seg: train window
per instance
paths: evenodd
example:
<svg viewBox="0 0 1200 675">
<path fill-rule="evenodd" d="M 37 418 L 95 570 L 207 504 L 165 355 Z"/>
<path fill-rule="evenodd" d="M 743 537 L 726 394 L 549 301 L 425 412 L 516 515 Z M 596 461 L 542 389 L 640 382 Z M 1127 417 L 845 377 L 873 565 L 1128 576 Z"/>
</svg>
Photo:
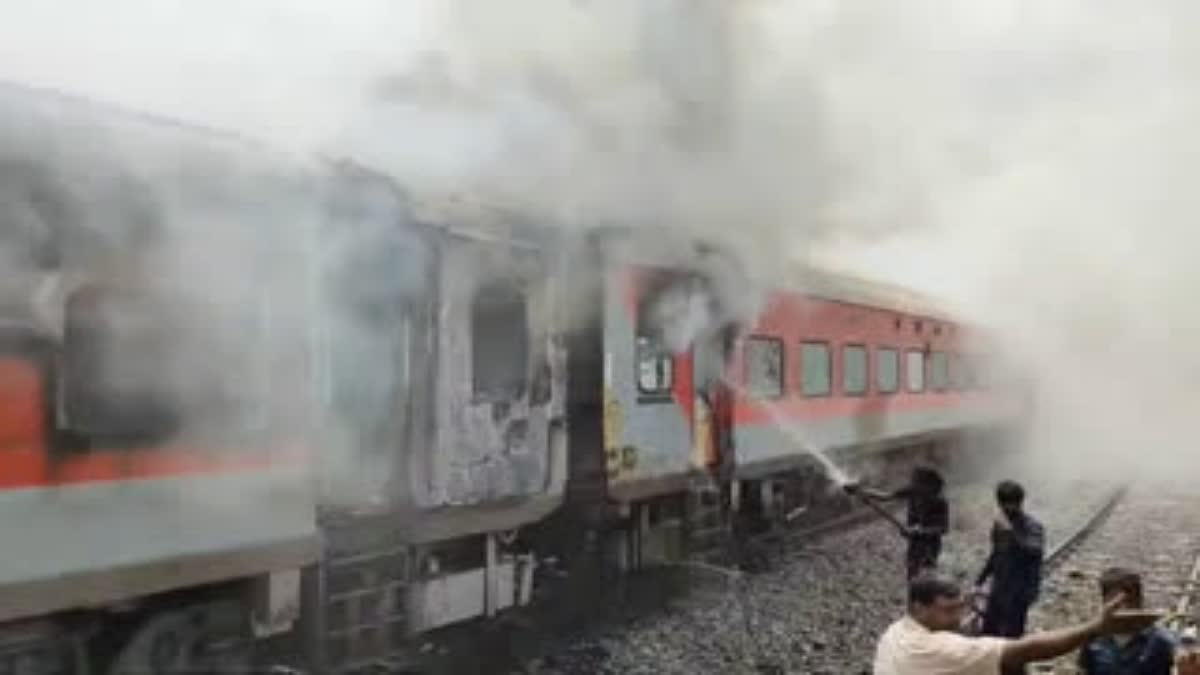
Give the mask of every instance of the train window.
<svg viewBox="0 0 1200 675">
<path fill-rule="evenodd" d="M 910 393 L 919 393 L 924 391 L 925 387 L 925 355 L 923 351 L 917 350 L 911 350 L 906 353 L 906 361 L 905 365 L 907 389 Z"/>
<path fill-rule="evenodd" d="M 92 287 L 77 292 L 67 301 L 62 374 L 62 422 L 70 429 L 89 435 L 98 442 L 128 443 L 160 440 L 187 427 L 189 432 L 263 429 L 269 421 L 268 399 L 271 369 L 267 345 L 270 319 L 268 303 L 262 298 L 239 307 L 218 306 L 171 292 L 145 292 Z"/>
<path fill-rule="evenodd" d="M 665 396 L 671 393 L 673 386 L 673 368 L 674 362 L 671 354 L 649 337 L 641 336 L 637 338 L 636 353 L 637 372 L 636 377 L 638 390 L 640 394 L 648 396 Z"/>
<path fill-rule="evenodd" d="M 949 379 L 947 355 L 945 352 L 937 351 L 932 353 L 930 371 L 930 384 L 932 389 L 936 391 L 945 391 L 949 385 Z"/>
<path fill-rule="evenodd" d="M 960 353 L 949 353 L 948 358 L 949 382 L 949 387 L 954 390 L 961 390 L 965 388 L 964 384 L 963 359 Z"/>
<path fill-rule="evenodd" d="M 174 333 L 161 305 L 146 297 L 98 288 L 86 288 L 71 296 L 66 305 L 62 384 L 64 423 L 71 429 L 104 440 L 160 438 L 175 432 L 181 421 L 170 388 Z"/>
<path fill-rule="evenodd" d="M 958 379 L 960 389 L 968 391 L 974 389 L 976 385 L 976 376 L 974 366 L 969 356 L 964 354 L 958 354 L 958 361 L 959 365 L 958 368 L 959 372 Z"/>
<path fill-rule="evenodd" d="M 877 349 L 877 361 L 876 372 L 877 388 L 880 393 L 887 394 L 895 393 L 899 388 L 899 353 L 895 348 L 881 347 Z"/>
<path fill-rule="evenodd" d="M 370 307 L 358 306 L 352 315 L 339 316 L 326 324 L 324 351 L 327 404 L 357 433 L 370 433 L 390 422 L 399 425 L 408 409 L 408 397 L 410 393 L 410 361 L 412 330 L 408 314 L 401 310 L 402 305 L 392 304 L 385 310 L 383 306 Z"/>
<path fill-rule="evenodd" d="M 755 397 L 772 399 L 782 397 L 784 389 L 784 345 L 781 339 L 763 337 L 749 337 L 746 342 L 744 354 L 745 361 L 746 385 L 748 392 Z"/>
<path fill-rule="evenodd" d="M 868 389 L 869 373 L 868 357 L 866 348 L 860 345 L 847 345 L 842 348 L 843 362 L 843 391 L 846 395 L 853 396 L 865 395 Z"/>
<path fill-rule="evenodd" d="M 965 358 L 969 364 L 971 375 L 971 387 L 976 390 L 984 390 L 988 388 L 990 383 L 988 378 L 992 375 L 988 371 L 982 356 L 975 354 Z"/>
<path fill-rule="evenodd" d="M 831 367 L 830 348 L 827 343 L 811 341 L 802 343 L 801 348 L 802 388 L 802 394 L 807 397 L 817 397 L 831 395 Z"/>
<path fill-rule="evenodd" d="M 522 395 L 528 375 L 529 333 L 525 295 L 520 289 L 508 283 L 482 288 L 476 295 L 472 304 L 471 320 L 473 389 L 476 397 L 482 399 L 496 399 Z"/>
</svg>

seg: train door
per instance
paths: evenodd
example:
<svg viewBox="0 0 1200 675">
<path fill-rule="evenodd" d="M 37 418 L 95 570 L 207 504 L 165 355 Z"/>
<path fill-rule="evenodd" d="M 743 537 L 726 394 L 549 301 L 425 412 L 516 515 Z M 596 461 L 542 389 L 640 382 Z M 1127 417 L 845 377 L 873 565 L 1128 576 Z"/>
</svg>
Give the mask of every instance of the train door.
<svg viewBox="0 0 1200 675">
<path fill-rule="evenodd" d="M 556 441 L 563 403 L 564 365 L 556 318 L 557 268 L 553 257 L 544 245 L 519 241 L 496 241 L 457 236 L 447 239 L 440 276 L 439 344 L 435 450 L 428 455 L 421 505 L 431 507 L 490 504 L 502 500 L 529 500 L 552 507 L 560 498 L 565 477 L 564 450 Z"/>
<path fill-rule="evenodd" d="M 735 461 L 733 443 L 733 389 L 727 379 L 727 366 L 734 330 L 722 329 L 698 339 L 691 350 L 693 381 L 693 432 L 694 464 L 697 469 L 707 473 L 719 482 L 725 481 Z"/>
</svg>

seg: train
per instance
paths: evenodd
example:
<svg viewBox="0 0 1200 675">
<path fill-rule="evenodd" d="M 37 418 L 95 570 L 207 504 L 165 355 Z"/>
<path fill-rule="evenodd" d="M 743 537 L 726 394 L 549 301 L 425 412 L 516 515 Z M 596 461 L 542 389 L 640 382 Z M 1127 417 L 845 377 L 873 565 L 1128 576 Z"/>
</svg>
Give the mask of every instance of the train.
<svg viewBox="0 0 1200 675">
<path fill-rule="evenodd" d="M 0 86 L 0 251 L 7 269 L 0 287 L 0 434 L 0 672 L 74 673 L 239 672 L 267 653 L 283 653 L 305 672 L 342 673 L 403 660 L 418 636 L 507 615 L 538 603 L 546 568 L 581 556 L 622 572 L 680 559 L 743 522 L 770 528 L 821 499 L 830 482 L 822 461 L 887 477 L 897 462 L 952 460 L 970 434 L 1006 433 L 1022 423 L 1022 396 L 998 377 L 986 336 L 914 294 L 810 268 L 764 269 L 743 259 L 735 246 L 661 228 L 623 224 L 571 230 L 523 212 L 461 199 L 419 199 L 382 173 L 345 161 L 294 155 L 247 139 L 53 92 L 10 84 Z"/>
</svg>

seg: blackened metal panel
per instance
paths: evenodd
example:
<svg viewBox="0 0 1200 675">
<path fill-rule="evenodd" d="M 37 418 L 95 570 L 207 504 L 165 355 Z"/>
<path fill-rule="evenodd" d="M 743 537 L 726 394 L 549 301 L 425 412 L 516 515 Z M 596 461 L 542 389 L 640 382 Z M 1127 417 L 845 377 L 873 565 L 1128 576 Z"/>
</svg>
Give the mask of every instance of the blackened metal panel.
<svg viewBox="0 0 1200 675">
<path fill-rule="evenodd" d="M 561 494 L 566 445 L 555 440 L 552 428 L 563 416 L 565 387 L 565 352 L 560 332 L 558 297 L 562 274 L 552 244 L 544 248 L 516 247 L 502 241 L 447 237 L 438 279 L 441 286 L 438 323 L 439 341 L 435 443 L 428 448 L 425 491 L 420 503 L 427 507 L 482 504 L 502 500 Z M 508 299 L 489 314 L 479 303 L 497 288 L 514 290 L 523 300 L 523 310 Z M 512 335 L 501 334 L 507 317 L 510 325 L 524 313 L 525 349 L 517 349 Z M 497 366 L 517 369 L 503 386 L 494 386 Z M 500 365 L 479 355 L 497 352 L 514 358 Z M 489 351 L 496 343 L 509 348 Z"/>
</svg>

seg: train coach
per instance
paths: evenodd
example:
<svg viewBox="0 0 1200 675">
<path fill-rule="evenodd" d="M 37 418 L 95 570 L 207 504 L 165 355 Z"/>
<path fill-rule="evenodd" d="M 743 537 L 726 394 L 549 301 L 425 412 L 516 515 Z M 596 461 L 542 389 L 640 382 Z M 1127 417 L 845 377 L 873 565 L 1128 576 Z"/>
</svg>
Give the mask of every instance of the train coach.
<svg viewBox="0 0 1200 675">
<path fill-rule="evenodd" d="M 0 524 L 0 672 L 217 672 L 245 666 L 251 635 L 268 636 L 287 628 L 293 608 L 275 603 L 317 557 L 321 547 L 308 459 L 314 410 L 309 352 L 301 336 L 309 324 L 308 291 L 302 283 L 307 231 L 315 215 L 316 174 L 307 163 L 229 136 L 108 109 L 56 94 L 7 85 L 0 89 L 0 248 L 5 266 L 0 291 Z"/>
<path fill-rule="evenodd" d="M 788 283 L 754 273 L 729 250 L 659 231 L 599 228 L 580 235 L 470 203 L 419 202 L 370 169 L 288 156 L 239 138 L 23 87 L 0 87 L 0 213 L 6 270 L 0 292 L 0 521 L 0 672 L 99 673 L 236 671 L 276 649 L 311 672 L 343 672 L 398 660 L 419 635 L 508 612 L 535 601 L 548 557 L 600 556 L 623 570 L 677 558 L 743 516 L 769 521 L 802 506 L 822 487 L 815 450 L 848 467 L 907 449 L 946 454 L 965 431 L 1006 424 L 996 387 L 981 387 L 978 351 L 962 325 L 896 293 L 811 271 Z"/>
<path fill-rule="evenodd" d="M 820 503 L 843 472 L 895 480 L 917 461 L 946 465 L 960 458 L 967 437 L 982 438 L 1011 430 L 1021 420 L 1020 389 L 997 385 L 992 351 L 982 337 L 914 293 L 808 268 L 756 275 L 731 252 L 657 231 L 623 230 L 595 236 L 572 268 L 589 279 L 575 284 L 591 293 L 581 305 L 592 312 L 576 320 L 569 367 L 572 470 L 569 492 L 575 502 L 604 499 L 616 520 L 610 554 L 625 569 L 668 560 L 729 531 L 736 519 L 759 529 Z"/>
<path fill-rule="evenodd" d="M 535 558 L 520 533 L 559 508 L 566 480 L 565 357 L 559 327 L 561 258 L 543 230 L 517 225 L 476 229 L 467 218 L 420 214 L 390 180 L 356 167 L 294 157 L 238 137 L 43 91 L 8 84 L 0 89 L 0 212 L 6 270 L 0 301 L 0 443 L 0 531 L 7 548 L 0 565 L 0 670 L 54 673 L 231 672 L 247 669 L 259 650 L 317 672 L 343 672 L 395 659 L 416 635 L 530 602 Z"/>
</svg>

